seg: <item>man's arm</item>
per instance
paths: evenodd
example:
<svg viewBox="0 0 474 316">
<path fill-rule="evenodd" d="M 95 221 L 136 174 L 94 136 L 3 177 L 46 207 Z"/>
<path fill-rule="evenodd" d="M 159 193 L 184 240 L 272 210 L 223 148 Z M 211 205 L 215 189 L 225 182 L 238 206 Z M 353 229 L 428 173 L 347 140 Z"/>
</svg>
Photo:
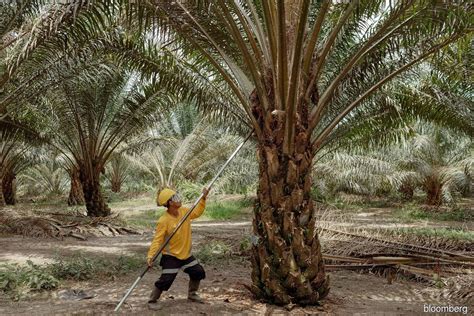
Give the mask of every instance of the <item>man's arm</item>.
<svg viewBox="0 0 474 316">
<path fill-rule="evenodd" d="M 194 219 L 199 217 L 203 214 L 206 204 L 206 199 L 204 198 L 202 198 L 199 202 L 197 206 L 194 209 L 190 215 L 190 219 Z"/>
<path fill-rule="evenodd" d="M 203 190 L 203 196 L 201 200 L 200 200 L 198 204 L 195 208 L 190 215 L 190 219 L 194 219 L 199 217 L 203 214 L 206 204 L 206 199 L 209 192 L 210 191 L 205 188 Z"/>
<path fill-rule="evenodd" d="M 150 246 L 147 256 L 147 262 L 150 267 L 152 264 L 151 260 L 152 260 L 154 256 L 159 249 L 163 243 L 165 238 L 164 239 L 166 232 L 166 226 L 163 222 L 159 221 L 158 221 L 154 237 Z"/>
</svg>

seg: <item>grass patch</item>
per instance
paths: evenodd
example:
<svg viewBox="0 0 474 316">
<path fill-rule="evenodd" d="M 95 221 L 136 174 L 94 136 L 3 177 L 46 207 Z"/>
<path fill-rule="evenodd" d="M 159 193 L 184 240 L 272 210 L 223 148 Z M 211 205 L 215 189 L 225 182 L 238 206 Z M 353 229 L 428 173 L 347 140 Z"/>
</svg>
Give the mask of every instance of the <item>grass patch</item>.
<svg viewBox="0 0 474 316">
<path fill-rule="evenodd" d="M 209 202 L 206 206 L 205 212 L 204 212 L 203 216 L 210 219 L 219 220 L 225 220 L 234 219 L 244 214 L 244 209 L 249 207 L 253 205 L 253 201 L 248 198 L 244 198 L 244 199 L 228 201 L 216 202 Z"/>
<path fill-rule="evenodd" d="M 152 210 L 146 210 L 138 212 L 137 215 L 134 215 L 126 218 L 125 220 L 127 224 L 135 228 L 144 229 L 151 229 L 156 227 L 156 223 L 160 216 L 165 212 L 164 208 L 158 208 L 160 209 Z"/>
<path fill-rule="evenodd" d="M 252 241 L 250 236 L 244 236 L 240 241 L 239 247 L 239 251 L 242 253 L 245 253 L 250 251 L 252 247 Z"/>
<path fill-rule="evenodd" d="M 393 232 L 402 234 L 422 236 L 431 237 L 436 237 L 445 239 L 449 239 L 474 242 L 474 232 L 461 229 L 445 228 L 400 228 L 392 230 Z"/>
<path fill-rule="evenodd" d="M 376 208 L 386 208 L 393 207 L 393 202 L 389 200 L 380 199 L 376 199 L 372 200 L 368 199 L 370 200 L 366 200 L 355 202 L 353 204 L 361 207 Z"/>
<path fill-rule="evenodd" d="M 430 218 L 430 214 L 429 214 L 425 211 L 413 206 L 407 206 L 400 209 L 396 210 L 394 216 L 402 220 L 408 221 L 417 220 L 429 219 Z"/>
<path fill-rule="evenodd" d="M 53 263 L 46 265 L 46 267 L 53 275 L 59 279 L 65 279 L 81 281 L 99 277 L 112 278 L 113 280 L 116 276 L 125 274 L 138 268 L 143 265 L 144 259 L 140 256 L 121 256 L 116 259 L 90 258 L 86 257 L 81 254 L 78 254 L 71 257 L 66 260 L 58 259 Z"/>
<path fill-rule="evenodd" d="M 27 265 L 9 264 L 4 264 L 0 265 L 0 291 L 4 292 L 14 300 L 19 300 L 25 296 L 29 291 L 50 290 L 56 288 L 59 284 L 59 280 L 49 271 L 43 267 L 33 264 L 34 263 L 28 259 Z"/>
<path fill-rule="evenodd" d="M 159 209 L 151 210 L 145 210 L 140 212 L 138 217 L 142 219 L 144 219 L 152 221 L 157 221 L 161 215 L 165 213 L 165 209 L 161 207 Z"/>
<path fill-rule="evenodd" d="M 209 263 L 224 260 L 229 258 L 231 253 L 231 247 L 227 244 L 221 241 L 214 240 L 205 244 L 197 251 L 195 255 L 200 261 L 204 263 Z"/>
<path fill-rule="evenodd" d="M 58 287 L 61 280 L 72 280 L 81 281 L 99 278 L 115 279 L 116 277 L 136 270 L 144 265 L 144 259 L 140 256 L 122 256 L 112 259 L 92 258 L 86 257 L 80 253 L 66 259 L 58 258 L 52 263 L 44 265 L 37 265 L 28 260 L 26 265 L 10 264 L 6 264 L 0 265 L 0 291 L 4 292 L 14 300 L 19 300 L 27 295 L 30 291 L 50 290 Z"/>
<path fill-rule="evenodd" d="M 152 222 L 152 221 L 140 218 L 133 218 L 131 219 L 127 219 L 127 225 L 131 226 L 132 228 L 139 229 L 153 229 L 155 226 L 156 228 L 156 222 Z"/>
<path fill-rule="evenodd" d="M 467 221 L 474 220 L 474 214 L 472 211 L 465 209 L 452 209 L 454 210 L 437 213 L 435 213 L 435 218 L 442 221 Z"/>
<path fill-rule="evenodd" d="M 117 208 L 132 208 L 153 205 L 156 203 L 153 198 L 153 194 L 142 195 L 135 198 L 131 198 L 126 196 L 122 196 L 119 194 L 115 193 L 114 199 L 108 203 L 109 205 L 112 209 Z"/>
<path fill-rule="evenodd" d="M 239 200 L 219 201 L 208 202 L 204 213 L 201 218 L 216 220 L 228 220 L 238 218 L 245 214 L 245 209 L 253 205 L 253 200 L 249 198 L 244 198 Z M 125 220 L 127 224 L 135 228 L 142 229 L 152 229 L 156 227 L 156 222 L 159 218 L 166 210 L 162 207 L 155 210 L 146 210 L 140 211 L 135 214 L 128 217 Z"/>
<path fill-rule="evenodd" d="M 424 210 L 414 205 L 408 205 L 394 212 L 394 216 L 404 221 L 423 220 L 452 221 L 466 221 L 473 220 L 473 214 L 469 210 L 461 209 L 456 209 L 448 210 L 444 209 L 440 211 L 432 210 Z"/>
</svg>

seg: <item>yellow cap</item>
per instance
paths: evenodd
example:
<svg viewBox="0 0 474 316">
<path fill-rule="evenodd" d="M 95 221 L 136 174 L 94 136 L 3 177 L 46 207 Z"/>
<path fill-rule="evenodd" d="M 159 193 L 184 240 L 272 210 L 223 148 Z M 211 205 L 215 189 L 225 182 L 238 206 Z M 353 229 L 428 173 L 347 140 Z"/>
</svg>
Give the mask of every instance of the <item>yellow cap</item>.
<svg viewBox="0 0 474 316">
<path fill-rule="evenodd" d="M 166 188 L 158 192 L 157 197 L 157 204 L 160 206 L 165 206 L 168 201 L 172 196 L 176 194 L 176 192 L 175 191 L 168 188 Z"/>
</svg>

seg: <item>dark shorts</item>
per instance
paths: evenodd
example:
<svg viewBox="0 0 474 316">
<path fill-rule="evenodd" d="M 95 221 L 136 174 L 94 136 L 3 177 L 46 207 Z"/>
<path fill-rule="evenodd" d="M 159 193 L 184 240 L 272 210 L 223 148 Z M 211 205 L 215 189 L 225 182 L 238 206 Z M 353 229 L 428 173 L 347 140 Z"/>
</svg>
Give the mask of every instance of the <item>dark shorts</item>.
<svg viewBox="0 0 474 316">
<path fill-rule="evenodd" d="M 162 267 L 162 273 L 158 281 L 155 282 L 155 286 L 159 289 L 163 291 L 167 291 L 171 286 L 176 276 L 180 269 L 181 269 L 190 276 L 190 279 L 197 280 L 201 280 L 205 278 L 205 272 L 202 266 L 197 261 L 194 256 L 192 256 L 184 260 L 179 259 L 173 256 L 167 255 L 162 255 L 160 262 L 160 266 Z"/>
</svg>

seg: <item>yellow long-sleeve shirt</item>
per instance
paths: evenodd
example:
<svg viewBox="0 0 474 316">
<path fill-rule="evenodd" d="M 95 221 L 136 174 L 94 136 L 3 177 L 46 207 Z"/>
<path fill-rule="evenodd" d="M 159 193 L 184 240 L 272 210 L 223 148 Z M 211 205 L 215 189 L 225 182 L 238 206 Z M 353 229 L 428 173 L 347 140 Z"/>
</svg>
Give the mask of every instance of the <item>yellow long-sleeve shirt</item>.
<svg viewBox="0 0 474 316">
<path fill-rule="evenodd" d="M 191 254 L 191 246 L 192 242 L 191 229 L 191 220 L 200 217 L 204 211 L 206 202 L 202 198 L 198 204 L 170 241 L 163 251 L 163 254 L 171 255 L 182 260 L 189 258 Z M 179 215 L 176 217 L 166 212 L 158 219 L 155 234 L 147 255 L 147 259 L 151 259 L 154 256 L 166 239 L 173 231 L 179 222 L 190 209 L 182 206 L 178 209 Z"/>
</svg>

